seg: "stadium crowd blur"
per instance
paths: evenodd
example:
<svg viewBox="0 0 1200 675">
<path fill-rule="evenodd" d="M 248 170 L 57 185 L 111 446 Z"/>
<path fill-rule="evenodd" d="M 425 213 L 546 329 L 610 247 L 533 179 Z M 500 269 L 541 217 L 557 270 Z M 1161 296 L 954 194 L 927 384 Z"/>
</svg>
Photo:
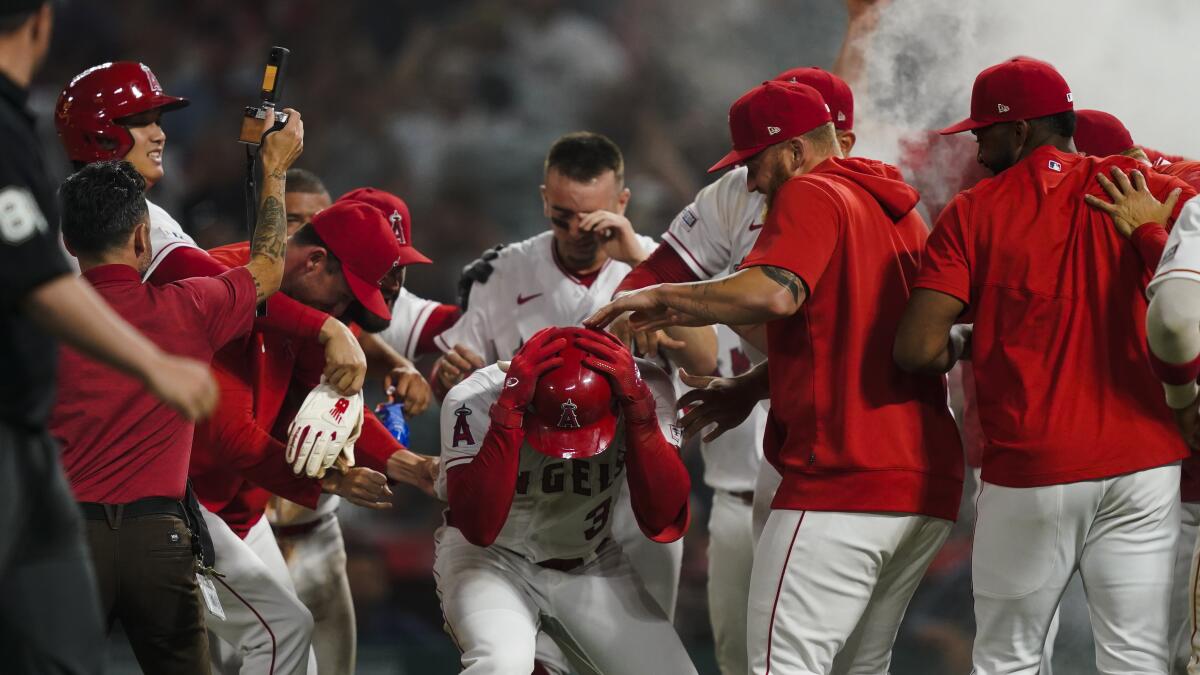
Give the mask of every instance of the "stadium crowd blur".
<svg viewBox="0 0 1200 675">
<path fill-rule="evenodd" d="M 403 196 L 412 208 L 415 240 L 436 263 L 409 275 L 407 285 L 417 295 L 452 303 L 461 267 L 497 243 L 522 239 L 546 228 L 538 192 L 545 148 L 562 133 L 587 128 L 611 136 L 625 152 L 632 222 L 639 231 L 656 237 L 706 181 L 703 170 L 728 147 L 726 107 L 744 89 L 794 64 L 832 65 L 840 43 L 847 10 L 839 3 L 816 0 L 514 0 L 370 1 L 274 0 L 252 3 L 223 0 L 165 3 L 148 0 L 73 1 L 60 4 L 51 56 L 34 83 L 31 101 L 48 135 L 54 100 L 67 80 L 89 64 L 122 59 L 141 60 L 154 70 L 166 89 L 193 102 L 166 119 L 168 177 L 151 195 L 206 249 L 244 238 L 243 150 L 235 141 L 242 106 L 255 102 L 264 55 L 272 43 L 292 49 L 282 101 L 302 111 L 308 133 L 299 165 L 320 175 L 335 196 L 355 187 L 373 185 Z M 356 509 L 342 510 L 360 638 L 360 673 L 452 673 L 458 654 L 444 633 L 430 570 L 439 509 L 415 489 L 398 490 L 397 508 L 380 515 Z M 957 529 L 914 599 L 896 652 L 895 673 L 967 672 L 973 619 L 969 578 L 971 509 L 965 507 Z M 701 672 L 715 673 L 705 602 L 706 489 L 699 477 L 699 452 L 687 455 L 697 491 L 692 529 L 687 540 L 677 625 Z M 414 451 L 437 454 L 435 410 L 412 422 Z M 57 141 L 43 139 L 61 177 L 69 169 Z M 805 17 L 805 21 L 779 21 L 780 15 Z M 379 385 L 367 389 L 378 399 Z"/>
</svg>

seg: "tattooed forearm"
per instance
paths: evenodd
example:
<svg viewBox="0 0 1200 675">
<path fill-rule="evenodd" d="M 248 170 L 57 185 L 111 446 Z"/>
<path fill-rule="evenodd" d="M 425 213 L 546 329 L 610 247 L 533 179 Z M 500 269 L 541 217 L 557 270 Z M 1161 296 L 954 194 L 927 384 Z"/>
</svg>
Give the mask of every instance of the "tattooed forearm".
<svg viewBox="0 0 1200 675">
<path fill-rule="evenodd" d="M 265 256 L 273 260 L 281 259 L 286 251 L 286 215 L 282 204 L 278 198 L 272 195 L 264 198 L 260 211 L 251 246 L 251 256 Z"/>
<path fill-rule="evenodd" d="M 800 298 L 801 286 L 800 281 L 798 276 L 790 271 L 779 267 L 769 266 L 762 266 L 761 270 L 771 280 L 788 290 L 791 294 L 794 302 L 799 302 Z"/>
</svg>

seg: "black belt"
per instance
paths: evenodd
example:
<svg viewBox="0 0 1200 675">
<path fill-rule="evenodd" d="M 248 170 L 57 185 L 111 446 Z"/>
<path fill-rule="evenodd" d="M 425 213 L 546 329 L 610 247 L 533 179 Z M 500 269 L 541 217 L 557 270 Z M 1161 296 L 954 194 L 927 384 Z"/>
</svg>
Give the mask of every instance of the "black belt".
<svg viewBox="0 0 1200 675">
<path fill-rule="evenodd" d="M 313 520 L 302 523 L 286 525 L 281 525 L 271 524 L 272 529 L 277 538 L 284 537 L 297 537 L 309 534 L 336 514 L 332 513 L 324 514 Z"/>
<path fill-rule="evenodd" d="M 581 566 L 592 559 L 592 555 L 588 557 L 566 558 L 559 558 L 544 560 L 534 564 L 544 568 L 562 572 L 569 572 Z M 593 555 L 600 552 L 610 543 L 611 539 L 605 539 L 594 551 Z"/>
<path fill-rule="evenodd" d="M 90 520 L 107 521 L 111 529 L 115 530 L 120 529 L 120 525 L 123 520 L 158 515 L 172 515 L 178 517 L 186 523 L 188 519 L 183 505 L 180 501 L 164 497 L 148 497 L 124 504 L 114 504 L 83 502 L 79 502 L 79 506 L 85 519 Z"/>
<path fill-rule="evenodd" d="M 720 491 L 742 501 L 746 506 L 753 506 L 755 494 L 753 490 L 747 491 L 737 491 L 723 490 Z"/>
</svg>

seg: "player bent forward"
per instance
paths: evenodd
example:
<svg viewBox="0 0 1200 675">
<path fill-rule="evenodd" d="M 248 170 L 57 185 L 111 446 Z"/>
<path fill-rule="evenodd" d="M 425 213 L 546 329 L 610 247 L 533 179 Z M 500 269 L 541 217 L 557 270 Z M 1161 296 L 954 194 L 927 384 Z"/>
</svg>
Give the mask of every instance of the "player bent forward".
<svg viewBox="0 0 1200 675">
<path fill-rule="evenodd" d="M 690 481 L 678 454 L 673 395 L 668 375 L 646 361 L 637 366 L 630 352 L 608 333 L 578 328 L 547 328 L 534 335 L 504 371 L 499 364 L 480 369 L 450 391 L 442 407 L 442 463 L 438 492 L 450 502 L 445 525 L 438 531 L 435 573 L 448 631 L 461 650 L 464 673 L 530 673 L 534 667 L 536 635 L 541 628 L 554 638 L 579 672 L 618 675 L 696 673 L 675 631 L 610 535 L 613 504 L 627 483 L 638 524 L 649 539 L 666 543 L 680 538 L 688 526 Z"/>
</svg>

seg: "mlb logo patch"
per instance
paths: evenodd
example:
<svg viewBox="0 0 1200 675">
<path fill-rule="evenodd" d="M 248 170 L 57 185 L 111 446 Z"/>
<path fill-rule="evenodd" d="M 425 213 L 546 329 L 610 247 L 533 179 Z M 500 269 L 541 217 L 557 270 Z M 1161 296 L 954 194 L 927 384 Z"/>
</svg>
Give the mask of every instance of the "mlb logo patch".
<svg viewBox="0 0 1200 675">
<path fill-rule="evenodd" d="M 691 228 L 695 225 L 698 220 L 698 215 L 693 211 L 691 207 L 687 207 L 680 215 L 680 220 L 686 227 Z"/>
<path fill-rule="evenodd" d="M 1048 168 L 1052 170 L 1057 172 L 1061 172 L 1062 168 L 1061 163 L 1055 160 L 1048 160 Z"/>
<path fill-rule="evenodd" d="M 682 443 L 682 430 L 679 426 L 672 424 L 670 427 L 671 442 L 677 446 Z"/>
<path fill-rule="evenodd" d="M 1070 91 L 1066 94 L 1066 98 L 1067 102 L 1073 102 L 1073 95 Z"/>
</svg>

